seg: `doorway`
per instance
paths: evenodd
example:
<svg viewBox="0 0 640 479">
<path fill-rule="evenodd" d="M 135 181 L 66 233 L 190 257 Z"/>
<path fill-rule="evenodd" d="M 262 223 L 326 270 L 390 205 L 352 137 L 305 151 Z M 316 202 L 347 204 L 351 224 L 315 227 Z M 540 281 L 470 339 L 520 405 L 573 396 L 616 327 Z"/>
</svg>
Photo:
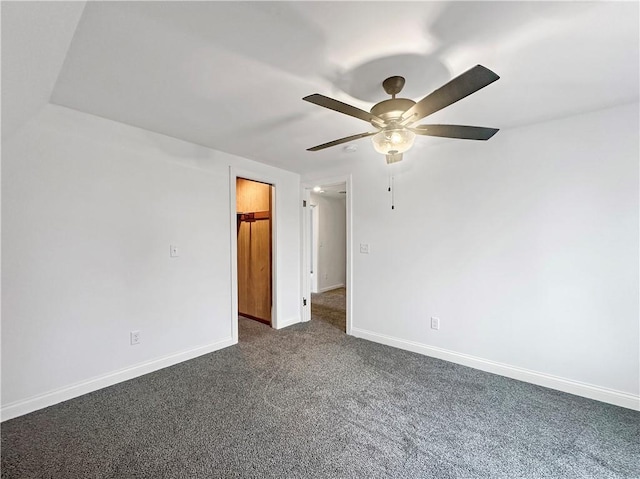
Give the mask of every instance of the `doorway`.
<svg viewBox="0 0 640 479">
<path fill-rule="evenodd" d="M 272 324 L 273 294 L 273 270 L 272 222 L 273 216 L 272 207 L 273 185 L 240 177 L 236 177 L 236 184 L 237 252 L 237 277 L 238 315 L 270 325 Z"/>
<path fill-rule="evenodd" d="M 348 176 L 303 185 L 304 213 L 303 230 L 304 260 L 303 289 L 305 298 L 309 298 L 309 308 L 303 312 L 304 320 L 320 320 L 351 335 L 351 298 L 352 294 L 351 281 L 351 203 L 350 190 L 351 178 Z"/>
</svg>

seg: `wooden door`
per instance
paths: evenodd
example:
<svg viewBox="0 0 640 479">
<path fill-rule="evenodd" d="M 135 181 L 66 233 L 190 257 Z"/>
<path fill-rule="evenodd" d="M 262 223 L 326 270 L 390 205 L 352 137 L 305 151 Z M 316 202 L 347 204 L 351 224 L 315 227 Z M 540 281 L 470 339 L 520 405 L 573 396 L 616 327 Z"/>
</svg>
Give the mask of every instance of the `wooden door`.
<svg viewBox="0 0 640 479">
<path fill-rule="evenodd" d="M 238 311 L 240 315 L 266 323 L 271 325 L 272 293 L 272 254 L 271 240 L 272 236 L 271 185 L 241 178 L 237 178 L 236 189 L 237 232 L 238 282 Z"/>
</svg>

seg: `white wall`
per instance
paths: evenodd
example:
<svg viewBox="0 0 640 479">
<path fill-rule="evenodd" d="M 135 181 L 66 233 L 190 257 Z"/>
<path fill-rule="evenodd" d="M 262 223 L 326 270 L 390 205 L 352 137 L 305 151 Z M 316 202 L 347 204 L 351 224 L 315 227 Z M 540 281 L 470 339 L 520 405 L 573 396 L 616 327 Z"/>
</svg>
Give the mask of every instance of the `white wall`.
<svg viewBox="0 0 640 479">
<path fill-rule="evenodd" d="M 311 193 L 311 204 L 316 205 L 314 213 L 317 217 L 317 238 L 316 247 L 318 291 L 322 292 L 345 286 L 346 282 L 346 209 L 345 198 L 334 198 L 317 194 Z"/>
<path fill-rule="evenodd" d="M 2 412 L 5 419 L 141 373 L 232 344 L 230 180 L 229 166 L 276 179 L 277 318 L 287 324 L 300 320 L 300 185 L 299 175 L 216 151 L 50 104 L 3 147 L 2 198 Z M 129 346 L 129 331 L 141 330 L 142 344 Z M 178 245 L 180 257 L 169 258 L 169 244 Z"/>
<path fill-rule="evenodd" d="M 639 408 L 639 200 L 638 177 L 639 140 L 638 103 L 501 132 L 488 142 L 421 139 L 401 164 L 391 166 L 395 179 L 395 211 L 390 208 L 389 195 L 385 193 L 389 171 L 382 159 L 354 163 L 335 170 L 318 172 L 318 178 L 350 171 L 353 175 L 353 244 L 370 243 L 370 254 L 364 255 L 354 250 L 353 331 L 355 335 L 630 407 Z M 429 328 L 430 316 L 441 318 L 440 331 Z M 313 183 L 314 174 L 303 178 Z"/>
</svg>

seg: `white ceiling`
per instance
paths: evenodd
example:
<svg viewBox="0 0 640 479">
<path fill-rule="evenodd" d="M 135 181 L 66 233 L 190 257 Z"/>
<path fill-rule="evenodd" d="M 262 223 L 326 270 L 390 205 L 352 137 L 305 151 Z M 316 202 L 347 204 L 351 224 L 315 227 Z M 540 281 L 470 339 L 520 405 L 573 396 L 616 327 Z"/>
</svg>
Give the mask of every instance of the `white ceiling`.
<svg viewBox="0 0 640 479">
<path fill-rule="evenodd" d="M 346 199 L 346 182 L 341 182 L 339 183 L 334 183 L 317 185 L 315 186 L 320 188 L 319 193 L 312 189 L 312 195 L 317 195 L 335 199 L 339 199 L 343 200 Z"/>
<path fill-rule="evenodd" d="M 2 17 L 1 27 L 2 37 L 2 139 L 6 140 L 49 102 L 54 86 L 84 7 L 84 2 L 2 2 L 0 13 Z"/>
<path fill-rule="evenodd" d="M 478 63 L 500 74 L 501 80 L 422 121 L 479 125 L 507 129 L 497 134 L 507 135 L 510 128 L 639 100 L 639 2 L 249 2 L 87 2 L 51 96 L 51 102 L 302 173 L 330 167 L 347 158 L 368 158 L 375 155 L 368 139 L 357 140 L 357 152 L 345 152 L 341 146 L 317 152 L 304 151 L 314 145 L 371 129 L 365 122 L 301 101 L 302 96 L 318 92 L 366 109 L 386 97 L 379 83 L 386 77 L 397 73 L 408 78 L 404 93 L 416 100 Z M 460 141 L 420 137 L 423 148 L 436 141 Z"/>
</svg>

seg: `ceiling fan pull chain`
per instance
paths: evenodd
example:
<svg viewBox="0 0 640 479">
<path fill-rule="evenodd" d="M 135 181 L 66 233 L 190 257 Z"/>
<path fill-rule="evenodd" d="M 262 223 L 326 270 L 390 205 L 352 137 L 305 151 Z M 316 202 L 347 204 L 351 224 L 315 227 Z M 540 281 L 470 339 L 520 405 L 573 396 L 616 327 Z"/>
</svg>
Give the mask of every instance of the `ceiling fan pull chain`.
<svg viewBox="0 0 640 479">
<path fill-rule="evenodd" d="M 390 187 L 389 189 L 391 193 L 391 209 L 393 210 L 395 207 L 395 199 L 394 182 L 394 178 L 392 175 L 390 178 Z"/>
</svg>

